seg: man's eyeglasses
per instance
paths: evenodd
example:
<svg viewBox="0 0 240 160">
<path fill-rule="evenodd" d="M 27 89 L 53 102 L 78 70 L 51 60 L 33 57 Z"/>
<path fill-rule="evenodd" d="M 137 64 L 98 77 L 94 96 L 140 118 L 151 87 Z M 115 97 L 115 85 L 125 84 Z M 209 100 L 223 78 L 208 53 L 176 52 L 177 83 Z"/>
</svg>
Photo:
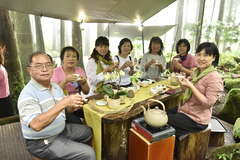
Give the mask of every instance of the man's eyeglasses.
<svg viewBox="0 0 240 160">
<path fill-rule="evenodd" d="M 29 65 L 29 67 L 32 67 L 39 70 L 43 70 L 44 68 L 45 67 L 48 71 L 48 69 L 52 69 L 53 68 L 53 64 L 51 63 L 43 63 L 43 64 Z"/>
</svg>

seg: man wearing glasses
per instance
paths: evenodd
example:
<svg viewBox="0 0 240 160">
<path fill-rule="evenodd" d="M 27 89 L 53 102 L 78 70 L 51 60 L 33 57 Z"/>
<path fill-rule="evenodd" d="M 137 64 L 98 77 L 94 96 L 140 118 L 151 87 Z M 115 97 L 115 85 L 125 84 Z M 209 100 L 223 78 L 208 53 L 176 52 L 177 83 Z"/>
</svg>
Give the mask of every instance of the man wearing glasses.
<svg viewBox="0 0 240 160">
<path fill-rule="evenodd" d="M 18 100 L 18 107 L 20 118 L 23 135 L 26 140 L 26 144 L 29 152 L 36 157 L 46 160 L 55 160 L 59 159 L 64 160 L 95 160 L 95 154 L 92 148 L 87 144 L 91 140 L 92 132 L 90 128 L 85 125 L 75 124 L 65 124 L 65 111 L 70 112 L 80 109 L 83 104 L 83 98 L 78 94 L 72 95 L 64 97 L 64 94 L 61 88 L 57 84 L 50 82 L 53 72 L 53 63 L 50 56 L 42 52 L 37 52 L 30 55 L 27 69 L 31 77 L 30 81 L 23 89 Z"/>
</svg>

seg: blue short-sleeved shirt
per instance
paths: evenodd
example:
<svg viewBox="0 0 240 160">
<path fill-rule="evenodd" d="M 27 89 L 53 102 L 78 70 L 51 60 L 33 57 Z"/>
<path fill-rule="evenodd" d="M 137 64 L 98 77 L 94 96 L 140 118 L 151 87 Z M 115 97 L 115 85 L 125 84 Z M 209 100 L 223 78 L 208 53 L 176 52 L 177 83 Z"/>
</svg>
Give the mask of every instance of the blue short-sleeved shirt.
<svg viewBox="0 0 240 160">
<path fill-rule="evenodd" d="M 47 111 L 53 107 L 54 107 L 56 103 L 64 97 L 64 94 L 61 88 L 55 83 L 51 83 L 51 89 L 47 88 L 44 87 L 37 82 L 33 79 L 23 88 L 23 89 L 20 94 L 18 101 L 18 107 L 20 118 L 21 125 L 24 138 L 29 139 L 42 139 L 57 135 L 63 131 L 65 127 L 65 111 L 60 112 L 59 114 L 52 123 L 51 123 L 46 127 L 40 131 L 37 132 L 33 130 L 33 129 L 29 127 L 30 122 L 38 115 Z"/>
</svg>

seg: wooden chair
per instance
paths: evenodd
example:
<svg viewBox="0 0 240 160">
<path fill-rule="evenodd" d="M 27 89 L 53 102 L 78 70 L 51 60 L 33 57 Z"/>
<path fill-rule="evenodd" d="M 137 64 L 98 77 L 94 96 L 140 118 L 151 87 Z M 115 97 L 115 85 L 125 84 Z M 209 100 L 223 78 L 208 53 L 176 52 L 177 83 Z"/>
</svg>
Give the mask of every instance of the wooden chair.
<svg viewBox="0 0 240 160">
<path fill-rule="evenodd" d="M 175 156 L 176 160 L 204 160 L 207 152 L 208 148 L 210 133 L 211 132 L 210 128 L 208 128 L 202 131 L 189 134 L 185 136 L 180 137 L 179 139 L 180 139 L 176 144 L 176 150 Z"/>
</svg>

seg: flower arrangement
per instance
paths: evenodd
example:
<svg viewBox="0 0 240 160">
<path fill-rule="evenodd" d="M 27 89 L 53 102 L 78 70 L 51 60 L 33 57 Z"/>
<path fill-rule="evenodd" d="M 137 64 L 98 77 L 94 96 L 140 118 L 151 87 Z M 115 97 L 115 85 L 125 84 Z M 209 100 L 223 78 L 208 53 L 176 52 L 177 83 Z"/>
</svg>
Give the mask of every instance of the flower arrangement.
<svg viewBox="0 0 240 160">
<path fill-rule="evenodd" d="M 104 80 L 107 81 L 115 81 L 119 80 L 119 84 L 121 80 L 121 76 L 124 76 L 126 74 L 121 70 L 114 70 L 116 71 L 104 73 Z"/>
<path fill-rule="evenodd" d="M 113 70 L 115 71 L 111 72 L 104 73 L 104 81 L 108 81 L 112 83 L 105 84 L 102 82 L 98 88 L 96 92 L 104 96 L 105 95 L 107 95 L 109 98 L 116 99 L 120 98 L 120 96 L 127 95 L 127 92 L 125 91 L 121 91 L 120 88 L 121 76 L 123 76 L 125 73 L 121 70 Z M 116 89 L 118 90 L 114 90 L 114 88 Z"/>
</svg>

